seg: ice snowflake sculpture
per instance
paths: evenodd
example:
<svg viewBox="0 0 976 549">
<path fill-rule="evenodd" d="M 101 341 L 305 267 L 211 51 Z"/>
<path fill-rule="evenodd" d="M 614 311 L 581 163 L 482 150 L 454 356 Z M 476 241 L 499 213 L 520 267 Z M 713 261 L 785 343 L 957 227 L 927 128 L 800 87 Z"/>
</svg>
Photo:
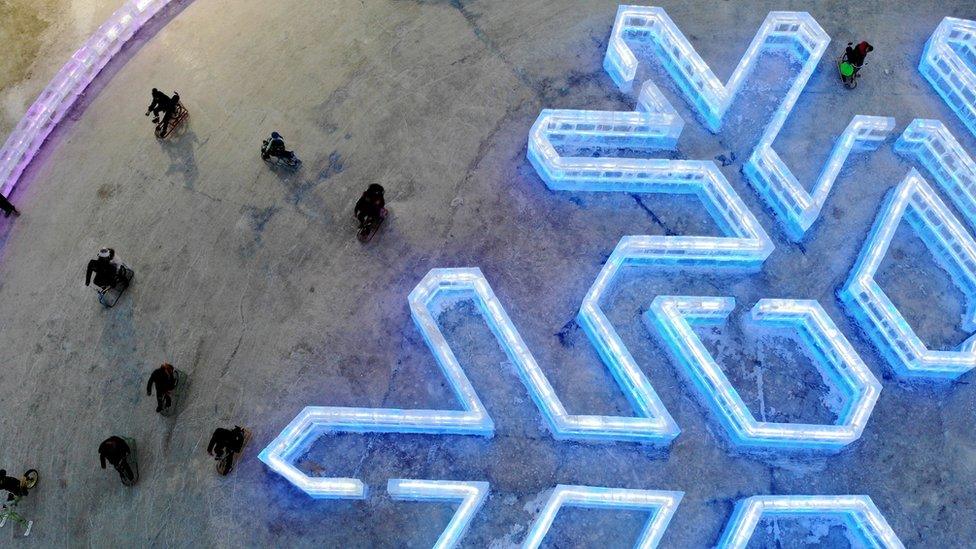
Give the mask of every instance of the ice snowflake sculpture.
<svg viewBox="0 0 976 549">
<path fill-rule="evenodd" d="M 393 500 L 420 501 L 445 501 L 460 500 L 461 504 L 453 517 L 434 545 L 432 549 L 449 549 L 455 547 L 466 533 L 473 518 L 484 504 L 488 496 L 489 486 L 488 482 L 462 481 L 443 481 L 408 479 L 389 479 L 387 489 Z"/>
</svg>

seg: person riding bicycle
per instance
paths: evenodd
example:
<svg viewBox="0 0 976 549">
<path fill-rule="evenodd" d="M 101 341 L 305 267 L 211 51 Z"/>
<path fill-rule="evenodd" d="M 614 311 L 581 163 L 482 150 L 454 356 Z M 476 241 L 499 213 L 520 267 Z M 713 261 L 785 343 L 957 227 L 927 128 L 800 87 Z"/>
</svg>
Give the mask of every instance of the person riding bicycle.
<svg viewBox="0 0 976 549">
<path fill-rule="evenodd" d="M 866 59 L 866 55 L 874 49 L 868 42 L 863 41 L 854 46 L 853 42 L 849 42 L 845 51 L 844 60 L 850 63 L 854 67 L 855 71 L 860 69 L 863 65 Z"/>
<path fill-rule="evenodd" d="M 100 444 L 98 451 L 100 459 L 101 468 L 106 470 L 106 462 L 112 465 L 121 473 L 131 478 L 132 474 L 127 459 L 130 454 L 131 450 L 126 441 L 120 437 L 116 436 L 111 436 Z"/>
<path fill-rule="evenodd" d="M 278 132 L 274 131 L 269 138 L 264 141 L 264 146 L 262 150 L 262 158 L 267 161 L 271 156 L 275 157 L 288 159 L 293 157 L 293 152 L 285 149 L 285 143 L 282 137 Z"/>
<path fill-rule="evenodd" d="M 152 88 L 151 92 L 152 100 L 144 115 L 149 116 L 150 112 L 154 115 L 153 122 L 155 123 L 159 123 L 159 113 L 169 110 L 174 103 L 172 98 L 155 88 Z"/>
<path fill-rule="evenodd" d="M 6 470 L 0 469 L 0 490 L 4 490 L 8 492 L 7 501 L 12 501 L 16 498 L 26 496 L 27 492 L 19 478 L 6 476 Z"/>
<path fill-rule="evenodd" d="M 218 469 L 222 474 L 227 474 L 232 466 L 233 455 L 242 451 L 246 436 L 244 429 L 239 426 L 235 426 L 233 430 L 224 429 L 219 427 L 215 429 L 208 444 L 207 453 L 212 456 L 218 461 L 225 459 L 229 460 L 227 469 L 222 471 Z"/>
<path fill-rule="evenodd" d="M 384 188 L 380 185 L 375 183 L 368 186 L 355 206 L 355 216 L 359 222 L 361 229 L 376 220 L 386 216 L 387 212 L 385 208 Z"/>
<path fill-rule="evenodd" d="M 155 385 L 157 403 L 156 412 L 159 413 L 172 405 L 172 393 L 176 386 L 177 382 L 176 373 L 174 367 L 168 363 L 163 363 L 160 367 L 153 371 L 149 379 L 146 387 L 147 395 L 151 395 Z"/>
<path fill-rule="evenodd" d="M 154 88 L 152 88 L 152 100 L 145 114 L 147 116 L 152 112 L 154 116 L 152 121 L 161 127 L 166 128 L 170 120 L 175 114 L 180 101 L 179 93 L 174 92 L 172 98 Z M 163 112 L 163 117 L 160 122 L 159 116 L 159 112 Z"/>
<path fill-rule="evenodd" d="M 245 436 L 244 429 L 239 426 L 235 426 L 233 430 L 224 429 L 219 427 L 215 429 L 209 442 L 207 449 L 208 454 L 218 459 L 223 458 L 227 452 L 234 453 L 240 452 L 243 447 Z"/>
<path fill-rule="evenodd" d="M 119 266 L 114 260 L 115 256 L 115 249 L 107 248 L 102 248 L 98 253 L 97 258 L 89 261 L 86 272 L 85 285 L 89 286 L 92 281 L 95 285 L 105 290 L 112 288 L 122 279 Z M 94 279 L 91 277 L 94 273 Z"/>
</svg>

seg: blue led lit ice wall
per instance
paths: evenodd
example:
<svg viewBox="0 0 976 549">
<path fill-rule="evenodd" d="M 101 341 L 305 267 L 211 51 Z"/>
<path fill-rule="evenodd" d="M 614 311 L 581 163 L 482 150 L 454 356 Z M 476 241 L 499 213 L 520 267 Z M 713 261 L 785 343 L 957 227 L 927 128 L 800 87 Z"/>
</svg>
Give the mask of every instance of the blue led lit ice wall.
<svg viewBox="0 0 976 549">
<path fill-rule="evenodd" d="M 523 549 L 534 549 L 540 547 L 558 512 L 565 507 L 601 508 L 650 511 L 651 514 L 634 546 L 638 548 L 649 549 L 657 546 L 677 508 L 683 496 L 683 492 L 610 488 L 583 486 L 558 485 L 553 490 L 549 498 L 532 525 L 522 545 Z"/>
<path fill-rule="evenodd" d="M 492 436 L 495 427 L 437 325 L 437 301 L 446 297 L 471 299 L 513 364 L 555 439 L 591 442 L 643 442 L 666 447 L 681 431 L 602 309 L 609 293 L 625 268 L 671 270 L 692 267 L 714 273 L 758 271 L 775 249 L 772 239 L 717 165 L 712 161 L 645 157 L 650 151 L 677 150 L 685 122 L 656 84 L 648 80 L 640 85 L 633 111 L 543 109 L 528 132 L 527 157 L 546 186 L 553 191 L 689 195 L 697 199 L 719 227 L 721 236 L 628 235 L 619 240 L 584 296 L 576 319 L 633 407 L 633 417 L 569 414 L 479 269 L 433 269 L 408 296 L 413 318 L 458 396 L 462 410 L 417 410 L 308 407 L 260 454 L 263 461 L 312 497 L 364 498 L 368 491 L 359 479 L 309 477 L 293 463 L 320 434 L 342 432 L 387 432 Z M 881 113 L 855 115 L 835 143 L 815 182 L 802 184 L 772 146 L 831 41 L 807 12 L 770 12 L 726 84 L 722 84 L 661 7 L 620 6 L 604 60 L 604 67 L 621 90 L 632 91 L 638 68 L 637 56 L 627 43 L 646 42 L 702 123 L 713 133 L 721 132 L 724 118 L 744 82 L 766 53 L 783 53 L 795 60 L 796 73 L 743 167 L 745 177 L 790 241 L 801 241 L 817 221 L 836 179 L 853 152 L 878 150 L 896 129 L 896 120 Z M 891 190 L 839 295 L 847 313 L 867 332 L 898 376 L 906 378 L 954 378 L 976 366 L 976 337 L 951 352 L 928 349 L 874 279 L 900 221 L 906 219 L 966 297 L 969 308 L 961 325 L 976 333 L 976 241 L 939 196 L 940 190 L 976 228 L 976 165 L 940 120 L 912 120 L 894 144 L 895 152 L 929 172 L 939 192 L 914 169 Z M 807 299 L 758 299 L 745 328 L 794 332 L 830 387 L 843 395 L 844 402 L 834 423 L 761 422 L 752 413 L 694 330 L 724 322 L 735 307 L 734 297 L 649 295 L 645 320 L 653 336 L 660 337 L 710 413 L 724 428 L 733 447 L 777 455 L 825 455 L 848 447 L 859 439 L 881 394 L 881 385 L 819 302 Z M 759 495 L 738 502 L 718 546 L 745 547 L 761 518 L 822 517 L 841 520 L 856 539 L 870 547 L 903 547 L 899 539 L 867 495 Z M 524 547 L 540 546 L 561 507 L 605 507 L 646 510 L 651 514 L 636 546 L 655 547 L 682 499 L 682 492 L 557 485 L 526 535 Z M 946 18 L 929 40 L 919 69 L 969 128 L 974 129 L 973 22 Z M 456 544 L 489 492 L 484 482 L 394 480 L 387 486 L 392 498 L 461 502 L 457 513 L 437 543 L 440 548 Z M 612 148 L 619 156 L 574 151 Z"/>
<path fill-rule="evenodd" d="M 819 517 L 842 518 L 850 534 L 866 547 L 882 549 L 899 549 L 905 547 L 869 496 L 844 495 L 814 496 L 797 495 L 783 496 L 752 496 L 738 502 L 717 547 L 721 549 L 739 549 L 747 546 L 761 518 L 804 518 Z"/>
<path fill-rule="evenodd" d="M 927 42 L 919 66 L 919 71 L 929 82 L 972 133 L 976 136 L 976 56 L 976 21 L 945 17 Z"/>
<path fill-rule="evenodd" d="M 723 323 L 735 305 L 733 297 L 686 297 L 658 296 L 646 314 L 650 326 L 655 327 L 682 365 L 737 445 L 767 448 L 781 447 L 839 449 L 859 439 L 881 391 L 881 385 L 817 301 L 807 300 L 763 299 L 753 307 L 751 317 L 754 325 L 789 329 L 797 332 L 826 380 L 845 395 L 847 402 L 834 425 L 824 425 L 768 422 L 756 419 L 697 334 L 695 328 Z"/>
</svg>

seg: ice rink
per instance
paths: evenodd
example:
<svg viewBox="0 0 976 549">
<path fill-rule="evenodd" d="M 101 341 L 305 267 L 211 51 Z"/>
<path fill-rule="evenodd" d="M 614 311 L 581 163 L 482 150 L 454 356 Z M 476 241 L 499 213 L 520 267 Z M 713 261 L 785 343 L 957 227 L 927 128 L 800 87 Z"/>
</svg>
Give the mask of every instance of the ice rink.
<svg viewBox="0 0 976 549">
<path fill-rule="evenodd" d="M 653 79 L 687 124 L 676 149 L 650 156 L 714 161 L 777 246 L 758 272 L 748 274 L 628 269 L 605 306 L 608 317 L 682 431 L 669 446 L 554 440 L 515 368 L 470 301 L 447 306 L 440 327 L 494 421 L 495 437 L 411 434 L 344 434 L 322 437 L 297 464 L 309 475 L 356 477 L 372 488 L 367 500 L 312 500 L 256 457 L 306 405 L 457 409 L 457 400 L 411 318 L 407 296 L 432 268 L 479 267 L 567 408 L 578 414 L 632 415 L 632 408 L 576 320 L 582 299 L 621 237 L 629 235 L 717 235 L 720 229 L 693 196 L 550 191 L 526 157 L 528 132 L 542 109 L 634 110 L 636 93 L 621 93 L 602 66 L 618 3 L 605 1 L 175 0 L 103 70 L 27 170 L 11 198 L 24 215 L 0 221 L 0 463 L 11 474 L 37 467 L 42 481 L 20 506 L 35 527 L 23 544 L 44 547 L 431 547 L 452 516 L 457 504 L 392 501 L 385 488 L 388 478 L 488 481 L 491 492 L 461 546 L 518 547 L 556 484 L 684 491 L 684 496 L 662 540 L 662 548 L 709 547 L 718 541 L 738 499 L 760 494 L 862 494 L 870 496 L 907 547 L 971 548 L 976 538 L 976 373 L 951 382 L 909 382 L 896 375 L 838 298 L 886 195 L 915 165 L 891 150 L 895 139 L 914 118 L 941 119 L 968 152 L 976 155 L 976 140 L 917 70 L 925 41 L 945 16 L 976 19 L 972 1 L 826 2 L 658 1 L 724 83 L 770 10 L 807 10 L 832 39 L 775 145 L 803 184 L 814 181 L 838 136 L 856 114 L 895 117 L 895 131 L 877 151 L 852 154 L 833 187 L 819 220 L 797 244 L 740 171 L 796 71 L 786 57 L 770 56 L 745 82 L 718 135 L 709 132 L 656 60 L 644 59 L 637 80 Z M 658 295 L 733 296 L 737 305 L 726 327 L 701 330 L 704 341 L 754 414 L 773 422 L 831 422 L 840 406 L 806 353 L 790 337 L 758 337 L 741 323 L 759 298 L 817 299 L 884 387 L 860 440 L 833 454 L 816 451 L 743 452 L 735 445 L 643 316 Z M 0 6 L 0 32 L 34 36 L 38 14 L 51 20 L 43 39 L 17 50 L 16 80 L 0 81 L 1 141 L 67 57 L 122 0 L 64 2 Z M 958 327 L 967 303 L 914 232 L 900 226 L 877 279 L 924 341 L 934 348 L 954 348 L 971 335 Z M 643 528 L 646 512 L 566 509 L 557 515 L 544 547 L 631 547 Z M 84 283 L 85 265 L 101 246 L 112 246 L 136 273 L 133 285 L 113 309 L 104 309 Z M 847 546 L 844 529 L 827 521 L 762 521 L 753 541 L 756 547 Z M 166 360 L 187 373 L 191 382 L 177 416 L 161 418 L 144 390 L 150 371 Z M 179 93 L 190 114 L 185 133 L 160 142 L 144 115 L 152 87 Z M 98 464 L 97 444 L 113 433 L 137 439 L 140 482 L 130 489 Z M 235 472 L 220 478 L 205 450 L 214 427 L 247 426 L 254 434 Z M 369 244 L 358 243 L 352 207 L 371 182 L 384 185 L 390 216 Z M 305 163 L 297 173 L 271 169 L 259 158 L 260 141 L 276 129 Z M 850 40 L 874 44 L 856 90 L 839 82 L 835 63 Z M 14 542 L 13 526 L 0 528 L 0 546 Z"/>
</svg>

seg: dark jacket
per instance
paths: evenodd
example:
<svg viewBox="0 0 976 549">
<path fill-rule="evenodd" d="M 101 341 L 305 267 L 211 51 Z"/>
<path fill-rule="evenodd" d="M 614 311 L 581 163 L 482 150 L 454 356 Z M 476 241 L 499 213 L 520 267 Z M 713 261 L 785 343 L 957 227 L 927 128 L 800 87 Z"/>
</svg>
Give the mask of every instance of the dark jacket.
<svg viewBox="0 0 976 549">
<path fill-rule="evenodd" d="M 116 466 L 129 455 L 130 449 L 127 443 L 121 438 L 117 436 L 111 436 L 100 444 L 98 450 L 100 457 L 101 468 L 106 469 L 106 461 L 114 466 Z"/>
<path fill-rule="evenodd" d="M 151 395 L 153 386 L 155 386 L 157 394 L 163 394 L 175 388 L 176 384 L 175 373 L 171 368 L 168 370 L 161 366 L 152 372 L 146 387 L 147 395 Z"/>
<path fill-rule="evenodd" d="M 234 430 L 229 430 L 222 428 L 215 429 L 207 448 L 207 453 L 221 457 L 227 451 L 234 453 L 240 452 L 242 448 L 244 440 L 244 431 L 239 427 L 235 426 Z"/>
<path fill-rule="evenodd" d="M 92 281 L 92 276 L 94 273 L 94 281 L 96 285 L 101 287 L 114 285 L 117 279 L 118 267 L 110 258 L 97 258 L 89 261 L 86 272 L 85 283 L 87 287 Z"/>
</svg>

